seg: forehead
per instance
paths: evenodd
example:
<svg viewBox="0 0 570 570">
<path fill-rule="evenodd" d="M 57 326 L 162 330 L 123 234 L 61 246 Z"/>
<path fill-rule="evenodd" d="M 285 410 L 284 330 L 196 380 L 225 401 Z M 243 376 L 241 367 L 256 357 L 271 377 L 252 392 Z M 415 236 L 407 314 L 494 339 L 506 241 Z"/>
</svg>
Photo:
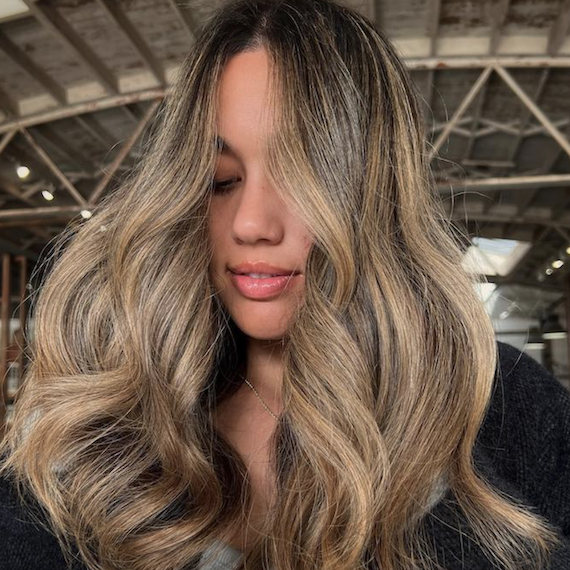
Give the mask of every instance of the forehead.
<svg viewBox="0 0 570 570">
<path fill-rule="evenodd" d="M 240 53 L 233 56 L 227 62 L 221 75 L 218 98 L 217 127 L 220 135 L 217 141 L 217 145 L 221 154 L 235 155 L 242 151 L 253 150 L 265 136 L 270 129 L 272 120 L 272 113 L 268 104 L 269 88 L 269 63 L 266 51 L 262 47 L 253 51 Z"/>
</svg>

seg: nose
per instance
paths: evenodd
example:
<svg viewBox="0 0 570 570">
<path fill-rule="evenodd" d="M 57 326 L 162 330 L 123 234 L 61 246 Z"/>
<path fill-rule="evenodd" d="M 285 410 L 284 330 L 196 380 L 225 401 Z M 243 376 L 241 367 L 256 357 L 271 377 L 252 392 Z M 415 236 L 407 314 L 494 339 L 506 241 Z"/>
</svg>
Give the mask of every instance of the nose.
<svg viewBox="0 0 570 570">
<path fill-rule="evenodd" d="M 282 239 L 284 230 L 284 205 L 276 193 L 265 180 L 251 178 L 243 181 L 238 190 L 238 195 L 231 229 L 233 237 L 236 242 L 253 244 L 261 240 L 271 243 L 277 243 Z"/>
</svg>

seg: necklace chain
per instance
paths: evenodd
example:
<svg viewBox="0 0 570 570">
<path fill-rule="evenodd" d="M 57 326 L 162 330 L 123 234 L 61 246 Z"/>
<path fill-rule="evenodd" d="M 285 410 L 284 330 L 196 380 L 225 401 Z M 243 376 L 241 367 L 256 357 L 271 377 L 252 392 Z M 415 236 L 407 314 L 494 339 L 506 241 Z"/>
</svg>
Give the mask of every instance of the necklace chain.
<svg viewBox="0 0 570 570">
<path fill-rule="evenodd" d="M 239 374 L 239 375 L 247 384 L 254 392 L 265 408 L 268 412 L 275 420 L 279 421 L 279 419 L 270 409 L 261 397 L 257 391 L 254 387 L 243 375 Z"/>
</svg>

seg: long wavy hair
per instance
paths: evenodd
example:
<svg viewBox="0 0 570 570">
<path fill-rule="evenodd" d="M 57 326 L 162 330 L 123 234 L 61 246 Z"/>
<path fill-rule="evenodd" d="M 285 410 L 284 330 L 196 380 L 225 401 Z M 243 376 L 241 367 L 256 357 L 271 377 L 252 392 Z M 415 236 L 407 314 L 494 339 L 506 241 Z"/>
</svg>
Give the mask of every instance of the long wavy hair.
<svg viewBox="0 0 570 570">
<path fill-rule="evenodd" d="M 475 291 L 474 278 L 461 268 L 463 236 L 445 216 L 430 169 L 419 92 L 387 37 L 361 14 L 330 0 L 243 0 L 227 3 L 207 19 L 153 123 L 140 162 L 98 206 L 89 220 L 70 224 L 58 240 L 37 297 L 32 297 L 33 338 L 29 339 L 29 362 L 2 445 L 2 472 L 10 473 L 24 500 L 31 495 L 42 507 L 69 563 L 77 553 L 90 569 L 170 570 L 194 567 L 205 549 L 236 527 L 252 499 L 245 464 L 235 449 L 214 427 L 214 408 L 242 385 L 236 373 L 244 370 L 245 338 L 218 299 L 209 274 L 208 212 L 217 160 L 216 94 L 225 62 L 235 53 L 265 47 L 271 59 L 271 105 L 276 111 L 276 127 L 266 146 L 265 164 L 271 184 L 295 210 L 314 236 L 305 269 L 305 295 L 289 327 L 283 356 L 282 413 L 271 441 L 271 457 L 277 476 L 276 498 L 260 535 L 241 561 L 251 569 L 272 566 L 277 570 L 439 568 L 423 530 L 426 514 L 446 489 L 452 492 L 488 555 L 512 570 L 523 560 L 542 564 L 557 538 L 546 520 L 494 490 L 476 470 L 471 453 L 490 401 L 498 353 L 492 323 Z"/>
</svg>

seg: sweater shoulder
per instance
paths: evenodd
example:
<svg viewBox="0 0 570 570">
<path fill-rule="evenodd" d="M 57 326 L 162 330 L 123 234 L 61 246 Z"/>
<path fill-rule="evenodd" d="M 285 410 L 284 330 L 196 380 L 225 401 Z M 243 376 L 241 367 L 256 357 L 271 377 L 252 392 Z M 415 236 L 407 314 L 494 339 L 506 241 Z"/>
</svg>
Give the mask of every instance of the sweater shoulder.
<svg viewBox="0 0 570 570">
<path fill-rule="evenodd" d="M 487 413 L 477 440 L 477 451 L 484 454 L 484 463 L 492 466 L 492 472 L 521 492 L 522 498 L 558 527 L 566 537 L 570 536 L 570 437 L 570 391 L 542 365 L 529 355 L 506 343 L 497 342 L 498 358 L 492 394 Z"/>
<path fill-rule="evenodd" d="M 496 374 L 502 378 L 506 388 L 510 388 L 530 394 L 534 397 L 546 401 L 559 396 L 565 403 L 570 401 L 570 393 L 557 378 L 531 356 L 508 343 L 497 341 L 498 359 Z"/>
<path fill-rule="evenodd" d="M 530 452 L 536 445 L 552 444 L 570 438 L 570 392 L 554 375 L 527 353 L 504 342 L 497 342 L 498 360 L 495 373 L 492 398 L 489 407 L 489 421 L 499 431 L 504 430 L 506 439 L 512 444 L 519 443 Z"/>
<path fill-rule="evenodd" d="M 16 486 L 10 477 L 6 475 L 0 475 L 0 542 L 2 546 L 2 554 L 0 558 L 0 570 L 43 570 L 47 568 L 51 570 L 63 570 L 68 568 L 56 537 L 51 530 L 37 503 L 32 499 L 24 494 L 24 500 L 20 495 Z M 74 564 L 70 570 L 84 570 L 83 566 Z"/>
<path fill-rule="evenodd" d="M 482 428 L 481 439 L 489 443 L 512 443 L 519 442 L 529 446 L 539 438 L 544 438 L 545 434 L 541 432 L 550 418 L 558 429 L 567 429 L 570 418 L 570 392 L 548 370 L 529 355 L 509 344 L 497 340 L 497 362 L 491 396 L 486 417 Z M 556 435 L 551 431 L 548 436 Z"/>
</svg>

